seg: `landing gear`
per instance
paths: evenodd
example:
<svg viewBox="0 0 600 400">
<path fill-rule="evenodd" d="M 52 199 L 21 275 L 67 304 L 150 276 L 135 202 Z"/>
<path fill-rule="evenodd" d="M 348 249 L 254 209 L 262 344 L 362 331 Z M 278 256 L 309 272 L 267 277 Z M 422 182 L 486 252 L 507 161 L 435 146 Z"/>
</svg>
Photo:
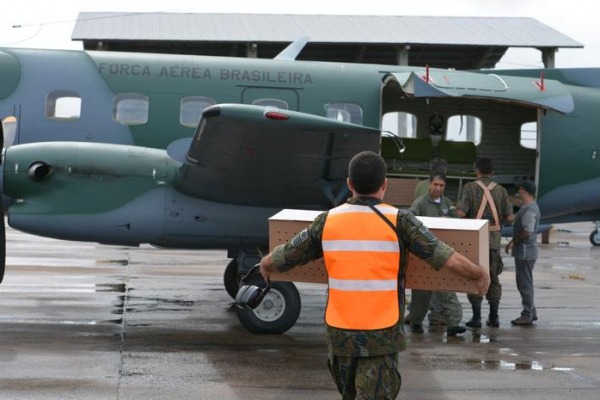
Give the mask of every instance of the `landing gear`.
<svg viewBox="0 0 600 400">
<path fill-rule="evenodd" d="M 299 292 L 293 283 L 287 282 L 273 282 L 270 290 L 258 307 L 253 310 L 238 308 L 237 313 L 239 319 L 243 326 L 253 333 L 265 333 L 276 334 L 283 333 L 290 329 L 295 323 L 299 317 L 301 306 L 301 302 Z"/>
<path fill-rule="evenodd" d="M 253 333 L 283 333 L 290 329 L 298 319 L 301 307 L 301 301 L 299 293 L 294 284 L 289 282 L 272 282 L 272 286 L 269 292 L 258 307 L 253 310 L 237 308 L 237 315 L 243 326 Z M 234 254 L 228 254 L 232 258 L 224 271 L 224 285 L 228 294 L 234 299 L 239 289 L 241 279 L 261 258 L 259 251 L 243 249 Z"/>
</svg>

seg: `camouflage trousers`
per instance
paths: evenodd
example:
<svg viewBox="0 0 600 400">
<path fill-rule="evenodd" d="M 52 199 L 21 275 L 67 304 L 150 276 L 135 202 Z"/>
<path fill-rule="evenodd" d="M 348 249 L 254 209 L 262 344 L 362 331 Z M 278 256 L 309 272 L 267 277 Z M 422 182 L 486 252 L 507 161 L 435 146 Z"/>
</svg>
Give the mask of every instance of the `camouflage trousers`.
<svg viewBox="0 0 600 400">
<path fill-rule="evenodd" d="M 502 288 L 499 277 L 503 270 L 503 263 L 501 254 L 499 249 L 489 249 L 489 267 L 491 282 L 488 291 L 485 296 L 490 304 L 499 304 L 502 293 Z M 480 296 L 469 294 L 468 298 L 471 304 L 481 304 L 483 298 Z"/>
<path fill-rule="evenodd" d="M 401 388 L 401 376 L 398 370 L 398 353 L 388 354 L 380 356 L 368 357 L 353 357 L 335 356 L 330 353 L 328 363 L 329 369 L 343 400 L 395 400 Z"/>
</svg>

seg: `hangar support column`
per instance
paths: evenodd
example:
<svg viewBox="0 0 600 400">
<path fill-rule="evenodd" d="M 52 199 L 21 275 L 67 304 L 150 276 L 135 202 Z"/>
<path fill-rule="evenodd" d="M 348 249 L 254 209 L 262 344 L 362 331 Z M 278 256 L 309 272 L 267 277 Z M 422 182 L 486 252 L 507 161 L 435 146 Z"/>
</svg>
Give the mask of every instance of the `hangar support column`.
<svg viewBox="0 0 600 400">
<path fill-rule="evenodd" d="M 539 48 L 539 49 L 542 53 L 542 60 L 545 67 L 546 68 L 555 68 L 555 55 L 558 50 L 558 48 L 554 47 L 550 48 Z"/>
</svg>

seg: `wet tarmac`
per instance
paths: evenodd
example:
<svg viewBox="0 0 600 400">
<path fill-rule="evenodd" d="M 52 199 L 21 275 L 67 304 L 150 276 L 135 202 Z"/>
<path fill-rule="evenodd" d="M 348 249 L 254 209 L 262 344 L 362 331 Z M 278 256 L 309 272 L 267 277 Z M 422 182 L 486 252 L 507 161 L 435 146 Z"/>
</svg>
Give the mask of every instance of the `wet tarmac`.
<svg viewBox="0 0 600 400">
<path fill-rule="evenodd" d="M 296 325 L 283 335 L 258 335 L 247 332 L 238 321 L 231 300 L 223 288 L 222 275 L 228 260 L 225 251 L 182 251 L 106 246 L 33 237 L 10 229 L 7 233 L 7 272 L 0 290 L 0 399 L 261 399 L 339 399 L 327 370 L 322 318 L 325 299 L 325 285 L 298 284 L 302 299 L 302 312 Z M 588 241 L 591 223 L 557 225 L 548 245 L 544 245 L 534 272 L 536 303 L 540 320 L 532 327 L 512 327 L 509 322 L 520 314 L 520 299 L 514 280 L 514 261 L 505 256 L 505 270 L 501 277 L 504 289 L 500 328 L 469 331 L 461 337 L 447 337 L 443 329 L 433 328 L 422 334 L 408 333 L 409 348 L 399 357 L 403 383 L 399 399 L 425 400 L 516 399 L 600 399 L 600 247 L 593 248 Z M 465 295 L 458 294 L 468 319 L 471 315 Z"/>
</svg>

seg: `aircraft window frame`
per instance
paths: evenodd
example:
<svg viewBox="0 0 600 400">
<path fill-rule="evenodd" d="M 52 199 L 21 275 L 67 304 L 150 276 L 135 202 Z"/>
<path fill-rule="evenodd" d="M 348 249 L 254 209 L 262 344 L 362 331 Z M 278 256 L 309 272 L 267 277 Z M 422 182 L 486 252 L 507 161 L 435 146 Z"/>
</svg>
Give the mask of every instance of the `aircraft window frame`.
<svg viewBox="0 0 600 400">
<path fill-rule="evenodd" d="M 327 118 L 342 122 L 350 123 L 358 125 L 363 125 L 363 112 L 362 108 L 358 104 L 352 103 L 337 102 L 335 103 L 328 103 L 324 105 L 325 115 Z"/>
<path fill-rule="evenodd" d="M 47 93 L 46 96 L 44 108 L 45 115 L 48 119 L 67 121 L 75 121 L 81 119 L 82 101 L 81 95 L 75 91 L 59 89 L 60 90 L 53 90 Z"/>
<path fill-rule="evenodd" d="M 252 101 L 252 105 L 264 106 L 277 108 L 279 109 L 288 110 L 289 106 L 287 102 L 283 100 L 275 98 L 260 98 Z"/>
<path fill-rule="evenodd" d="M 118 94 L 113 98 L 113 120 L 118 123 L 125 125 L 142 125 L 148 122 L 149 112 L 149 100 L 148 96 L 138 93 L 124 93 Z"/>
<path fill-rule="evenodd" d="M 480 144 L 482 140 L 483 122 L 479 117 L 469 114 L 455 114 L 447 117 L 446 125 L 445 140 L 459 142 L 473 142 L 476 146 Z M 470 133 L 468 132 L 469 126 L 473 126 L 474 132 Z M 458 117 L 461 122 L 456 122 Z M 456 129 L 458 126 L 458 132 Z"/>
<path fill-rule="evenodd" d="M 203 96 L 188 96 L 182 98 L 180 104 L 180 124 L 186 127 L 196 128 L 200 121 L 203 111 L 210 106 L 217 104 L 216 100 L 212 98 Z"/>
<path fill-rule="evenodd" d="M 418 117 L 414 114 L 402 111 L 392 111 L 384 114 L 382 118 L 382 130 L 390 132 L 399 137 L 406 138 L 413 138 L 417 137 Z M 403 129 L 399 129 L 401 124 L 403 125 Z"/>
<path fill-rule="evenodd" d="M 520 146 L 524 148 L 533 150 L 537 149 L 537 137 L 538 125 L 537 121 L 527 122 L 522 124 L 520 128 L 520 133 L 519 140 Z"/>
</svg>

